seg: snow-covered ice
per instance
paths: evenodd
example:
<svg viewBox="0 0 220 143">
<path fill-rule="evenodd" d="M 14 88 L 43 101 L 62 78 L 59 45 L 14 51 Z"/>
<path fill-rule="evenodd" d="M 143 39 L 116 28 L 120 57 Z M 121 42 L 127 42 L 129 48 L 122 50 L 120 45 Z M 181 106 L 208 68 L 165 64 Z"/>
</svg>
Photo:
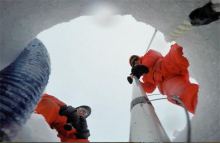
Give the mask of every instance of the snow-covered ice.
<svg viewBox="0 0 220 143">
<path fill-rule="evenodd" d="M 16 137 L 16 138 L 13 139 L 13 142 L 48 142 L 60 142 L 60 138 L 58 137 L 57 136 L 57 132 L 56 130 L 52 130 L 48 124 L 46 123 L 45 118 L 41 115 L 33 113 L 30 117 L 30 118 L 26 123 L 24 126 L 22 126 L 21 130 Z"/>
</svg>

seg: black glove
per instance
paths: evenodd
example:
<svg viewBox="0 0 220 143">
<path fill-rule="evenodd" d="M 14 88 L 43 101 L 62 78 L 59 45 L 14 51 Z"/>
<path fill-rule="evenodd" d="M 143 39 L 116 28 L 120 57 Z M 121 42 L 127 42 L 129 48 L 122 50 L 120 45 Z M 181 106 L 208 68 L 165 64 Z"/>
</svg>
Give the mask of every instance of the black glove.
<svg viewBox="0 0 220 143">
<path fill-rule="evenodd" d="M 76 131 L 75 136 L 79 139 L 87 139 L 90 135 L 90 133 L 88 129 L 86 128 L 88 128 L 86 120 L 87 119 L 81 116 L 80 117 L 80 124 L 79 122 L 80 126 Z"/>
<path fill-rule="evenodd" d="M 79 127 L 79 121 L 80 123 L 79 118 L 80 118 L 78 114 L 76 109 L 74 107 L 70 106 L 61 106 L 60 108 L 59 115 L 64 116 L 68 117 L 67 118 L 67 123 L 64 127 L 64 129 L 69 131 L 73 129 L 71 128 L 74 127 L 76 129 L 80 128 Z"/>
<path fill-rule="evenodd" d="M 140 65 L 139 65 L 132 67 L 131 72 L 131 73 L 139 79 L 140 79 L 140 78 L 143 74 L 147 74 L 149 71 L 149 70 L 146 66 Z"/>
<path fill-rule="evenodd" d="M 200 8 L 198 8 L 192 11 L 189 16 L 191 24 L 194 26 L 197 26 L 206 25 L 219 19 L 220 13 L 220 12 L 215 12 L 212 8 L 213 4 L 210 2 L 208 3 L 204 6 Z"/>
<path fill-rule="evenodd" d="M 127 79 L 130 84 L 132 84 L 133 80 L 129 75 L 127 78 Z"/>
</svg>

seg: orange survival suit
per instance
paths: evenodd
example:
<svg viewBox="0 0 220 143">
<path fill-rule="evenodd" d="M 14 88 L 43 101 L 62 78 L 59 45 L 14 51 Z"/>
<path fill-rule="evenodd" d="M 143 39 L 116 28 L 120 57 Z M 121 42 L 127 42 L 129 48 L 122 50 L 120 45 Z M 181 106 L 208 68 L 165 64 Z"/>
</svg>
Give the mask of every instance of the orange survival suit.
<svg viewBox="0 0 220 143">
<path fill-rule="evenodd" d="M 158 87 L 159 90 L 162 95 L 167 95 L 167 97 L 172 97 L 172 95 L 175 95 L 181 99 L 185 105 L 188 111 L 194 114 L 196 109 L 197 101 L 198 86 L 199 85 L 190 83 L 189 78 L 189 74 L 187 69 L 189 65 L 188 60 L 184 57 L 183 56 L 182 47 L 180 47 L 177 43 L 173 45 L 172 46 L 168 54 L 164 57 L 158 52 L 154 50 L 150 50 L 142 57 L 141 58 L 141 65 L 147 66 L 149 69 L 149 73 L 147 74 L 143 74 L 143 84 L 141 81 L 141 84 L 145 92 L 150 93 L 151 93 Z M 175 104 L 174 100 L 169 99 L 167 100 Z"/>
<path fill-rule="evenodd" d="M 35 110 L 36 113 L 41 114 L 43 115 L 46 121 L 50 126 L 52 128 L 57 130 L 58 131 L 58 135 L 57 135 L 61 140 L 61 142 L 89 142 L 89 140 L 87 139 L 77 139 L 75 135 L 76 131 L 74 128 L 70 131 L 66 131 L 63 127 L 67 122 L 67 117 L 65 116 L 60 116 L 59 114 L 60 106 L 62 106 L 67 105 L 53 96 L 46 94 L 45 93 L 42 97 Z"/>
</svg>

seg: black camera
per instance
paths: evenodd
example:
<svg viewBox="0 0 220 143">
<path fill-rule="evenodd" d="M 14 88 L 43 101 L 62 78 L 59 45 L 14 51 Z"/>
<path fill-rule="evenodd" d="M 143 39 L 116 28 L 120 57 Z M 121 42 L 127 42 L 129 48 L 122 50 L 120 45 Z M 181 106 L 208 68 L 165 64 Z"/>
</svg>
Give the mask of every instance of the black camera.
<svg viewBox="0 0 220 143">
<path fill-rule="evenodd" d="M 69 124 L 68 122 L 65 126 L 64 124 L 64 129 L 68 131 L 70 131 L 74 128 L 71 122 Z"/>
</svg>

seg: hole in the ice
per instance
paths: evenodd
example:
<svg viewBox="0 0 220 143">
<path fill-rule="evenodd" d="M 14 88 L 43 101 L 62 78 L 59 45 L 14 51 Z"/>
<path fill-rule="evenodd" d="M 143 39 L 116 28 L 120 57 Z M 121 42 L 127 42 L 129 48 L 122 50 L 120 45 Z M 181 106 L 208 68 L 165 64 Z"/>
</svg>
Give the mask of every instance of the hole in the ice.
<svg viewBox="0 0 220 143">
<path fill-rule="evenodd" d="M 111 141 L 113 136 L 117 134 L 122 134 L 123 138 L 119 137 L 122 142 L 129 138 L 129 123 L 130 113 L 126 111 L 130 110 L 131 94 L 131 87 L 126 80 L 126 76 L 130 74 L 130 67 L 128 61 L 129 57 L 134 54 L 142 56 L 144 55 L 155 29 L 153 27 L 141 22 L 136 21 L 131 15 L 113 15 L 108 10 L 105 14 L 93 16 L 84 16 L 74 19 L 67 23 L 62 23 L 42 32 L 37 36 L 44 44 L 48 50 L 51 60 L 51 74 L 47 88 L 47 93 L 57 97 L 68 105 L 77 106 L 84 104 L 92 107 L 93 112 L 88 120 L 92 135 L 90 138 L 91 141 L 101 141 L 96 135 L 106 136 L 106 141 Z M 174 130 L 182 130 L 186 124 L 183 109 L 168 102 L 164 101 L 159 101 L 153 103 L 159 118 L 168 135 L 172 140 Z M 158 31 L 152 43 L 150 48 L 160 52 L 164 56 L 169 52 L 170 48 L 173 43 L 166 43 L 164 39 L 164 35 Z M 113 124 L 118 123 L 117 128 L 123 129 L 123 133 L 119 130 L 114 130 L 109 136 L 105 133 L 106 128 L 113 130 Z M 105 113 L 109 110 L 113 112 L 108 112 L 108 116 L 100 116 L 100 113 Z M 159 93 L 156 89 L 154 93 Z M 106 126 L 97 126 L 97 124 Z M 170 121 L 173 117 L 174 121 Z M 113 117 L 120 117 L 120 119 L 116 118 Z M 166 107 L 166 113 L 164 110 Z"/>
</svg>

